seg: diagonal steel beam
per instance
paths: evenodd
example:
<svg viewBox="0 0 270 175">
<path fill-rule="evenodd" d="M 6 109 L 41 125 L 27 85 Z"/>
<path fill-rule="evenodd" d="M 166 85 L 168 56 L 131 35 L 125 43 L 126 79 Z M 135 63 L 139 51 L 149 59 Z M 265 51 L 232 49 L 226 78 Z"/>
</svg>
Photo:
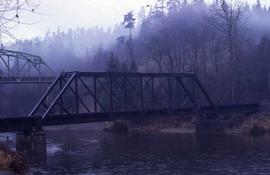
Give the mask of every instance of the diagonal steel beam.
<svg viewBox="0 0 270 175">
<path fill-rule="evenodd" d="M 195 100 L 191 93 L 183 82 L 182 79 L 182 77 L 178 77 L 176 78 L 177 80 L 180 84 L 183 89 L 188 96 L 193 105 L 195 110 L 199 110 L 197 109 L 198 105 Z"/>
<path fill-rule="evenodd" d="M 86 84 L 81 78 L 82 77 L 78 77 L 81 82 L 85 88 L 86 88 L 88 92 L 94 99 L 102 109 L 104 112 L 106 111 L 104 107 L 98 99 L 97 99 L 95 94 L 90 90 Z M 96 109 L 95 112 L 97 112 Z"/>
<path fill-rule="evenodd" d="M 33 109 L 28 115 L 29 116 L 33 116 L 38 109 L 41 105 L 43 102 L 54 88 L 55 86 L 61 78 L 62 74 L 59 74 L 58 76 L 51 85 L 46 91 L 40 99 L 36 105 Z"/>
<path fill-rule="evenodd" d="M 92 112 L 91 111 L 83 101 L 81 98 L 80 99 L 77 93 L 79 91 L 74 90 L 71 86 L 68 86 L 68 90 L 69 88 L 75 96 L 76 99 L 75 100 L 76 106 L 75 111 L 76 109 L 76 113 L 78 113 L 78 107 L 79 109 L 78 102 L 80 102 L 88 112 Z M 65 79 L 62 80 L 67 81 Z"/>
<path fill-rule="evenodd" d="M 50 105 L 48 109 L 46 111 L 42 116 L 41 118 L 44 119 L 45 119 L 45 118 L 51 110 L 55 105 L 56 103 L 59 99 L 70 86 L 71 82 L 73 81 L 77 74 L 77 72 L 74 72 L 63 88 L 57 96 Z"/>
<path fill-rule="evenodd" d="M 208 102 L 215 111 L 217 111 L 216 105 L 215 105 L 213 101 L 210 97 L 206 91 L 197 77 L 198 76 L 194 76 L 195 83 L 199 86 L 199 88 L 203 94 L 205 98 L 206 98 Z"/>
</svg>

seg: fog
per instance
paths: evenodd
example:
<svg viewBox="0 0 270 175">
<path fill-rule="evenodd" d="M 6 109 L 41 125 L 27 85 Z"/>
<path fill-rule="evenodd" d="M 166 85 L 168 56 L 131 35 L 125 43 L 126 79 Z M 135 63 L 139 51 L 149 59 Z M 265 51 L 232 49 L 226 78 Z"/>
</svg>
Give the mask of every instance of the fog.
<svg viewBox="0 0 270 175">
<path fill-rule="evenodd" d="M 18 25 L 12 28 L 12 33 L 19 39 L 29 39 L 35 37 L 39 37 L 43 38 L 48 30 L 53 31 L 57 31 L 58 27 L 60 27 L 62 31 L 66 31 L 70 28 L 85 27 L 85 28 L 97 26 L 105 28 L 112 27 L 122 19 L 122 15 L 127 12 L 132 10 L 137 14 L 142 6 L 146 7 L 146 5 L 153 4 L 155 0 L 78 0 L 80 1 L 72 0 L 37 0 L 41 3 L 37 9 L 38 14 L 31 14 L 27 13 L 22 15 L 22 19 L 24 22 L 33 23 L 33 25 Z M 256 0 L 240 0 L 244 2 L 246 1 L 250 4 L 256 4 Z M 264 5 L 269 6 L 269 0 L 261 0 L 261 4 Z M 205 2 L 209 4 L 215 0 L 205 0 Z M 10 38 L 5 38 L 5 41 L 13 42 Z M 239 0 L 236 1 L 240 2 Z"/>
<path fill-rule="evenodd" d="M 215 1 L 211 3 L 200 0 L 188 1 L 169 0 L 165 1 L 160 0 L 138 10 L 127 9 L 113 26 L 88 27 L 76 26 L 69 29 L 63 29 L 59 27 L 55 30 L 48 30 L 44 36 L 31 39 L 19 39 L 14 44 L 3 46 L 7 48 L 27 52 L 41 56 L 56 73 L 64 71 L 96 71 L 119 72 L 191 72 L 196 73 L 208 91 L 217 103 L 223 104 L 228 103 L 237 103 L 260 102 L 266 100 L 269 93 L 270 77 L 269 69 L 270 65 L 270 9 L 263 5 L 263 1 L 259 1 L 255 4 L 251 3 L 236 4 L 225 1 Z"/>
</svg>

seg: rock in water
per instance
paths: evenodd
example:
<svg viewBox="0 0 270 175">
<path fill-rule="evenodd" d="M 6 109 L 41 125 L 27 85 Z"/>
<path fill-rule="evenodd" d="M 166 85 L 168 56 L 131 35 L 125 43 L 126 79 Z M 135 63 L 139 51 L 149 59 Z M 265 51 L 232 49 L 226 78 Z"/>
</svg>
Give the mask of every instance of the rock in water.
<svg viewBox="0 0 270 175">
<path fill-rule="evenodd" d="M 117 133 L 128 133 L 129 128 L 128 127 L 127 125 L 121 122 L 115 122 L 109 127 L 104 129 L 104 131 L 112 132 Z"/>
<path fill-rule="evenodd" d="M 264 135 L 266 131 L 264 127 L 257 125 L 253 125 L 253 126 L 250 130 L 250 134 L 254 136 Z"/>
</svg>

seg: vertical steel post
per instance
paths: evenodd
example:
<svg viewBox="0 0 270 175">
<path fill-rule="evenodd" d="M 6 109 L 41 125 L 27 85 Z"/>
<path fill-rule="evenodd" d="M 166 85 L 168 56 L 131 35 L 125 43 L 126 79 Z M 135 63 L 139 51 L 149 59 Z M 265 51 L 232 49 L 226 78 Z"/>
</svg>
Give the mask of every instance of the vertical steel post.
<svg viewBox="0 0 270 175">
<path fill-rule="evenodd" d="M 195 78 L 191 78 L 192 84 L 192 92 L 191 92 L 193 97 L 194 97 L 195 100 L 196 98 L 196 88 L 195 81 L 197 81 L 193 79 Z M 197 99 L 198 102 L 201 100 Z M 198 97 L 199 99 L 199 96 Z"/>
<path fill-rule="evenodd" d="M 76 114 L 79 114 L 79 101 L 78 86 L 78 74 L 75 78 L 75 97 L 76 95 L 75 100 L 76 106 L 75 111 L 76 109 Z"/>
<path fill-rule="evenodd" d="M 17 53 L 16 62 L 16 70 L 17 74 L 16 77 L 19 77 L 19 58 L 17 57 L 19 57 Z"/>
<path fill-rule="evenodd" d="M 111 76 L 109 77 L 110 79 L 110 104 L 111 112 L 115 111 L 114 110 L 113 105 L 113 81 Z"/>
<path fill-rule="evenodd" d="M 141 108 L 142 112 L 144 109 L 144 103 L 143 90 L 143 76 L 141 76 L 140 79 L 140 94 Z"/>
<path fill-rule="evenodd" d="M 171 90 L 172 92 L 171 85 L 171 78 L 170 77 L 166 77 L 168 78 L 168 103 L 170 111 L 172 108 L 172 93 Z"/>
<path fill-rule="evenodd" d="M 10 76 L 10 60 L 9 56 L 7 56 L 8 64 L 7 62 L 8 68 L 8 76 Z"/>
<path fill-rule="evenodd" d="M 127 112 L 127 76 L 124 76 L 124 97 L 125 109 Z"/>
<path fill-rule="evenodd" d="M 28 75 L 30 78 L 31 74 L 30 75 L 31 69 L 30 71 L 31 68 L 31 63 L 32 62 L 28 61 Z"/>
<path fill-rule="evenodd" d="M 153 110 L 154 108 L 154 78 L 155 77 L 151 76 L 151 106 Z"/>
<path fill-rule="evenodd" d="M 96 113 L 97 111 L 97 95 L 96 82 L 96 76 L 93 77 L 94 93 L 94 109 Z"/>
</svg>

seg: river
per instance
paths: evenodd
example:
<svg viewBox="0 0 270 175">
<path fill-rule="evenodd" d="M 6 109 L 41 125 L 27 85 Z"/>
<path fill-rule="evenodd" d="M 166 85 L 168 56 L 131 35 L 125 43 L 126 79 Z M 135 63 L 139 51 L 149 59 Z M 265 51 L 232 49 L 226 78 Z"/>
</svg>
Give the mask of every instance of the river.
<svg viewBox="0 0 270 175">
<path fill-rule="evenodd" d="M 234 175 L 269 174 L 270 170 L 270 136 L 257 137 L 245 136 L 197 136 L 189 134 L 115 134 L 98 131 L 51 131 L 47 132 L 48 152 L 46 158 L 30 157 L 28 164 L 29 168 L 27 174 L 72 174 L 95 175 L 178 175 L 206 175 L 229 174 Z"/>
</svg>

